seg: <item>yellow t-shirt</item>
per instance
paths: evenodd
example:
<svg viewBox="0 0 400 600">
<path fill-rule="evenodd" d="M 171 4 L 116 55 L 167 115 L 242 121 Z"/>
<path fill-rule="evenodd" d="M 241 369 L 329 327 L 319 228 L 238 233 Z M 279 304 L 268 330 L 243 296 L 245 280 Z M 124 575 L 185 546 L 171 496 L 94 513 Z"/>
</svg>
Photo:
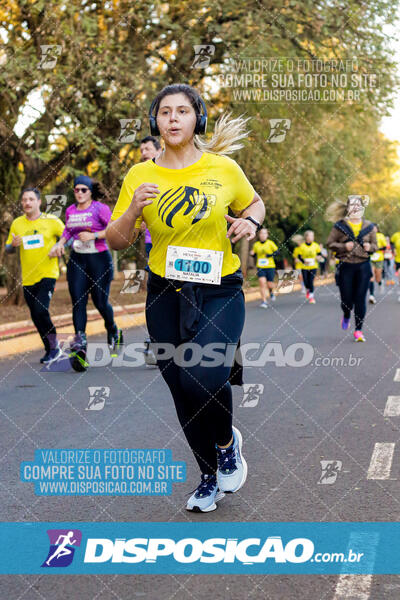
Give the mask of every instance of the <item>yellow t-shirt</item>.
<svg viewBox="0 0 400 600">
<path fill-rule="evenodd" d="M 224 217 L 230 207 L 234 213 L 240 213 L 252 203 L 255 193 L 254 189 L 237 163 L 228 157 L 207 153 L 203 153 L 199 160 L 192 165 L 181 169 L 172 169 L 158 166 L 151 160 L 133 166 L 124 179 L 111 219 L 116 220 L 127 210 L 137 187 L 143 183 L 157 184 L 161 193 L 153 200 L 152 204 L 144 207 L 143 217 L 150 232 L 153 244 L 149 257 L 149 267 L 152 272 L 164 278 L 165 273 L 167 249 L 168 245 L 224 251 L 221 277 L 233 273 L 240 267 L 240 258 L 232 252 L 230 239 L 226 237 L 228 223 Z M 140 227 L 142 217 L 136 221 L 135 228 Z"/>
<path fill-rule="evenodd" d="M 400 262 L 400 232 L 395 232 L 390 239 L 390 241 L 394 244 L 395 248 L 395 262 Z"/>
<path fill-rule="evenodd" d="M 298 253 L 296 254 L 301 256 L 304 262 L 301 265 L 301 269 L 311 270 L 312 269 L 317 269 L 318 265 L 316 257 L 321 251 L 319 244 L 315 242 L 313 242 L 309 245 L 304 242 L 298 247 Z"/>
<path fill-rule="evenodd" d="M 297 269 L 301 270 L 303 268 L 303 264 L 298 260 L 299 250 L 299 246 L 298 246 L 294 249 L 293 254 L 293 258 L 295 259 L 295 263 L 294 268 Z"/>
<path fill-rule="evenodd" d="M 385 235 L 379 232 L 376 233 L 377 246 L 378 248 L 382 248 L 383 246 L 386 250 L 386 240 Z M 384 250 L 378 250 L 371 255 L 371 261 L 374 262 L 379 262 L 384 260 Z"/>
<path fill-rule="evenodd" d="M 362 220 L 360 223 L 356 224 L 348 220 L 346 220 L 347 224 L 349 225 L 353 232 L 356 239 L 362 228 Z"/>
<path fill-rule="evenodd" d="M 6 244 L 11 244 L 13 232 L 16 236 L 25 237 L 26 249 L 22 243 L 19 247 L 22 276 L 22 285 L 27 286 L 32 285 L 44 278 L 58 278 L 59 272 L 58 257 L 50 258 L 48 254 L 50 250 L 61 236 L 64 229 L 64 223 L 58 218 L 50 214 L 42 213 L 36 220 L 30 220 L 24 215 L 17 218 L 12 222 Z M 26 238 L 26 236 L 35 236 L 35 238 Z"/>
<path fill-rule="evenodd" d="M 275 268 L 275 262 L 273 257 L 266 257 L 266 254 L 271 254 L 278 249 L 277 245 L 271 240 L 268 239 L 264 242 L 258 241 L 253 245 L 252 251 L 256 254 L 257 258 L 257 268 Z"/>
</svg>

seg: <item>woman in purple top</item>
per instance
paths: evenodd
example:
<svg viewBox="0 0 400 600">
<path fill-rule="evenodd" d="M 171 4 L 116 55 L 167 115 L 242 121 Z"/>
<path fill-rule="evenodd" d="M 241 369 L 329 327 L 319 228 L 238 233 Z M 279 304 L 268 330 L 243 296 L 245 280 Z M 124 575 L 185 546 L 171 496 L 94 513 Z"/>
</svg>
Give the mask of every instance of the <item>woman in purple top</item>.
<svg viewBox="0 0 400 600">
<path fill-rule="evenodd" d="M 105 199 L 105 194 L 101 186 L 86 175 L 80 175 L 74 179 L 74 191 L 76 204 L 69 206 L 66 211 L 65 220 L 65 228 L 61 238 L 53 249 L 53 254 L 59 256 L 64 253 L 64 243 L 73 248 L 67 265 L 67 277 L 69 289 L 73 305 L 73 322 L 76 335 L 72 350 L 80 353 L 79 355 L 85 363 L 86 348 L 87 301 L 90 293 L 95 306 L 103 318 L 107 332 L 107 340 L 113 356 L 122 342 L 122 332 L 118 328 L 114 320 L 113 310 L 109 300 L 110 285 L 113 278 L 113 268 L 112 257 L 105 239 L 105 231 L 111 216 L 111 209 L 97 198 Z"/>
</svg>

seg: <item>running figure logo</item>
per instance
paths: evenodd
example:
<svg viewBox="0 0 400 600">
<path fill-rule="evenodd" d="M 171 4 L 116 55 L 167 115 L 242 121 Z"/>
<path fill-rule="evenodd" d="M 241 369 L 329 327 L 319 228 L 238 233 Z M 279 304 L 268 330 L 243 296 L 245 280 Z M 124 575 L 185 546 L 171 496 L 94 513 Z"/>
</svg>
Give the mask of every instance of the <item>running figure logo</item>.
<svg viewBox="0 0 400 600">
<path fill-rule="evenodd" d="M 122 288 L 120 293 L 136 293 L 139 291 L 141 283 L 145 277 L 145 270 L 128 269 L 123 271 L 125 279 L 124 284 Z"/>
<path fill-rule="evenodd" d="M 292 270 L 288 271 L 282 270 L 278 270 L 277 273 L 278 279 L 276 289 L 276 293 L 290 293 L 293 289 L 295 283 L 298 278 L 299 274 L 298 274 L 297 270 Z"/>
<path fill-rule="evenodd" d="M 291 124 L 291 119 L 269 119 L 271 130 L 268 138 L 266 143 L 279 143 L 285 140 L 286 135 L 290 128 Z"/>
<path fill-rule="evenodd" d="M 38 66 L 39 69 L 50 69 L 55 67 L 62 48 L 61 45 L 42 45 L 40 46 L 42 54 L 40 62 Z"/>
<path fill-rule="evenodd" d="M 332 461 L 322 460 L 320 461 L 322 472 L 321 476 L 317 484 L 332 484 L 336 481 L 338 474 L 342 468 L 342 461 Z"/>
<path fill-rule="evenodd" d="M 41 566 L 44 567 L 66 567 L 71 564 L 74 556 L 75 548 L 80 546 L 82 538 L 82 534 L 80 530 L 57 529 L 53 530 L 47 530 L 50 542 L 50 548 L 46 559 Z"/>
<path fill-rule="evenodd" d="M 195 68 L 199 69 L 209 67 L 211 57 L 215 54 L 215 46 L 211 44 L 207 44 L 205 45 L 194 45 L 195 57 L 191 66 L 191 68 Z"/>
<path fill-rule="evenodd" d="M 86 410 L 103 410 L 106 400 L 110 395 L 110 387 L 106 386 L 89 386 L 88 389 L 90 398 Z"/>
<path fill-rule="evenodd" d="M 141 128 L 141 119 L 120 119 L 121 131 L 118 140 L 119 143 L 132 143 L 135 141 L 137 133 Z"/>
<path fill-rule="evenodd" d="M 45 212 L 53 215 L 60 218 L 63 210 L 66 205 L 67 201 L 67 195 L 46 195 L 46 208 Z"/>
<path fill-rule="evenodd" d="M 193 214 L 192 225 L 209 216 L 211 209 L 216 203 L 216 199 L 215 195 L 207 195 L 199 191 L 199 189 L 189 186 L 182 186 L 174 190 L 170 189 L 163 194 L 158 201 L 158 213 L 162 221 L 173 229 L 172 218 L 182 209 L 184 210 L 183 215 Z"/>
<path fill-rule="evenodd" d="M 239 405 L 239 407 L 253 407 L 257 406 L 260 398 L 264 390 L 264 384 L 243 384 L 243 392 L 244 392 L 242 401 Z"/>
</svg>

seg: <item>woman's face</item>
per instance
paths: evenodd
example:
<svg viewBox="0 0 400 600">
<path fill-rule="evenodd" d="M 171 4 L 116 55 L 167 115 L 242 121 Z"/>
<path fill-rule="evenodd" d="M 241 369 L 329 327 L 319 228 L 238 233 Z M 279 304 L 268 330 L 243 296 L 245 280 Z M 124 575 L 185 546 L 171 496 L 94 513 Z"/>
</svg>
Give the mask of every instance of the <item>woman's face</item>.
<svg viewBox="0 0 400 600">
<path fill-rule="evenodd" d="M 86 185 L 82 184 L 77 184 L 74 189 L 75 201 L 79 204 L 84 203 L 91 199 L 91 194 L 90 190 Z"/>
<path fill-rule="evenodd" d="M 305 236 L 304 238 L 306 243 L 312 243 L 314 240 L 314 233 L 312 232 L 305 234 Z"/>
<path fill-rule="evenodd" d="M 348 206 L 348 212 L 347 216 L 350 218 L 362 218 L 363 215 L 365 210 L 360 199 L 353 199 L 349 201 Z"/>
<path fill-rule="evenodd" d="M 182 146 L 190 142 L 193 137 L 196 123 L 196 115 L 195 111 L 186 95 L 182 93 L 167 95 L 162 99 L 159 108 L 156 119 L 161 135 L 167 145 L 174 146 Z"/>
<path fill-rule="evenodd" d="M 265 242 L 268 238 L 268 230 L 266 229 L 261 229 L 259 232 L 259 238 L 261 242 Z"/>
</svg>

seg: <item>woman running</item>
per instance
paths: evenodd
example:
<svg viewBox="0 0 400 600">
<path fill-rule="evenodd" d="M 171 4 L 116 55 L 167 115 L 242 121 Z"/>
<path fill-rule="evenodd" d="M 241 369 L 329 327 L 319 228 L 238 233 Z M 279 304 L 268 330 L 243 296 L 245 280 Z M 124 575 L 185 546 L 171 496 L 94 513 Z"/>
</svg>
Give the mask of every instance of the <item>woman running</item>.
<svg viewBox="0 0 400 600">
<path fill-rule="evenodd" d="M 338 281 L 341 298 L 341 306 L 343 313 L 341 324 L 342 330 L 348 330 L 350 323 L 351 312 L 354 306 L 355 323 L 354 340 L 358 342 L 365 342 L 365 338 L 362 332 L 363 323 L 366 312 L 366 299 L 371 273 L 370 255 L 377 250 L 376 235 L 374 231 L 374 224 L 364 218 L 365 205 L 361 196 L 349 196 L 347 204 L 336 202 L 328 207 L 326 218 L 330 220 L 336 220 L 327 240 L 327 247 L 334 252 L 339 260 L 338 271 Z"/>
<path fill-rule="evenodd" d="M 310 304 L 315 304 L 314 291 L 314 281 L 318 268 L 317 258 L 322 258 L 320 253 L 322 248 L 314 240 L 314 232 L 308 229 L 304 234 L 304 242 L 299 247 L 297 257 L 301 263 L 302 275 L 306 292 L 306 297 Z"/>
<path fill-rule="evenodd" d="M 263 308 L 268 308 L 267 297 L 267 289 L 268 289 L 271 302 L 276 300 L 275 296 L 273 292 L 275 284 L 274 285 L 275 267 L 276 267 L 274 258 L 277 253 L 278 248 L 274 241 L 268 239 L 269 234 L 267 228 L 262 228 L 259 232 L 259 241 L 255 242 L 250 253 L 251 256 L 257 256 L 257 275 L 259 279 L 260 292 L 262 300 L 260 307 Z"/>
<path fill-rule="evenodd" d="M 306 290 L 304 284 L 302 274 L 302 264 L 298 258 L 299 251 L 299 247 L 304 243 L 304 237 L 300 234 L 294 234 L 291 239 L 296 246 L 294 250 L 292 255 L 294 260 L 294 268 L 298 273 L 298 279 L 301 285 L 301 293 L 306 295 Z"/>
<path fill-rule="evenodd" d="M 375 289 L 375 282 L 378 286 L 378 288 L 381 293 L 383 292 L 382 281 L 382 275 L 384 263 L 384 252 L 386 249 L 386 239 L 384 235 L 379 231 L 379 226 L 375 224 L 374 231 L 376 235 L 377 245 L 378 246 L 377 251 L 372 254 L 370 258 L 371 262 L 372 271 L 372 275 L 369 286 L 369 302 L 376 305 L 376 301 L 374 293 Z"/>
<path fill-rule="evenodd" d="M 113 268 L 112 257 L 105 239 L 105 230 L 111 216 L 111 211 L 107 204 L 99 201 L 106 198 L 106 194 L 101 185 L 85 175 L 79 175 L 74 182 L 74 193 L 76 203 L 67 208 L 65 218 L 65 228 L 60 240 L 53 249 L 54 254 L 60 256 L 64 251 L 64 243 L 72 244 L 72 249 L 67 266 L 67 279 L 73 306 L 73 322 L 76 336 L 71 347 L 72 354 L 77 360 L 73 362 L 73 367 L 80 371 L 86 368 L 86 345 L 87 304 L 89 292 L 96 308 L 103 318 L 107 332 L 107 342 L 110 348 L 111 355 L 115 355 L 122 343 L 122 331 L 118 329 L 114 319 L 113 309 L 109 301 L 109 294 L 111 282 L 113 278 Z"/>
<path fill-rule="evenodd" d="M 264 204 L 236 162 L 226 156 L 242 146 L 236 142 L 247 136 L 243 118 L 231 119 L 224 115 L 216 124 L 213 138 L 207 143 L 198 135 L 206 132 L 207 114 L 205 104 L 195 89 L 185 84 L 168 85 L 157 95 L 150 109 L 151 135 L 161 135 L 166 146 L 160 157 L 132 167 L 125 179 L 107 231 L 107 240 L 114 249 L 126 248 L 136 239 L 141 220 L 145 220 L 153 241 L 149 259 L 150 268 L 146 306 L 147 327 L 153 343 L 170 343 L 176 350 L 189 340 L 201 353 L 206 345 L 236 347 L 243 329 L 245 309 L 239 257 L 232 253 L 231 245 L 243 237 L 252 240 L 265 217 Z M 206 512 L 214 510 L 225 492 L 234 492 L 240 489 L 246 480 L 247 466 L 241 452 L 242 437 L 238 429 L 232 426 L 232 392 L 230 380 L 232 360 L 231 356 L 219 366 L 210 367 L 205 359 L 186 366 L 173 358 L 158 358 L 158 366 L 173 396 L 179 421 L 201 471 L 201 482 L 187 503 L 187 510 Z M 228 216 L 229 207 L 237 217 Z"/>
</svg>

